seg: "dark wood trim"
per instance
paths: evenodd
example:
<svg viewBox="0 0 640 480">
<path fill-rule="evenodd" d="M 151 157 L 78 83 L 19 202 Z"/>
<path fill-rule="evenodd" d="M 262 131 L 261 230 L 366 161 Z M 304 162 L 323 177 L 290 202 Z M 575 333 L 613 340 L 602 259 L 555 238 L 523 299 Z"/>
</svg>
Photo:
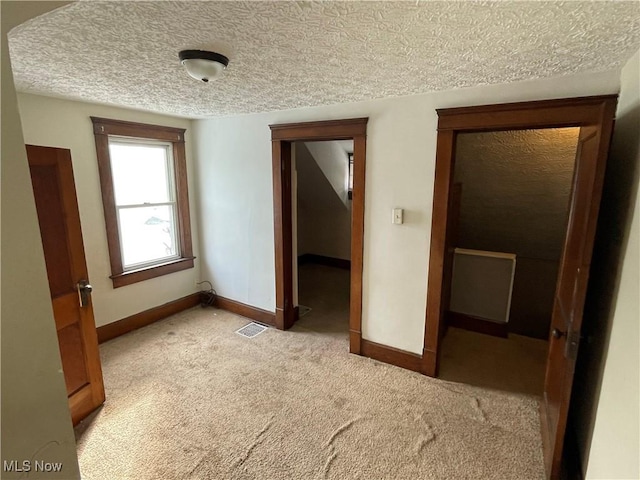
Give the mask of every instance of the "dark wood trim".
<svg viewBox="0 0 640 480">
<path fill-rule="evenodd" d="M 98 342 L 102 343 L 135 330 L 151 324 L 170 316 L 200 304 L 200 292 L 192 294 L 133 315 L 120 320 L 97 328 Z M 250 319 L 271 326 L 275 326 L 275 313 L 248 305 L 224 297 L 216 296 L 215 307 Z"/>
<path fill-rule="evenodd" d="M 506 338 L 508 337 L 508 323 L 499 323 L 462 313 L 450 311 L 446 311 L 445 315 L 447 324 L 449 326 L 463 329 L 497 337 Z"/>
<path fill-rule="evenodd" d="M 444 316 L 444 307 L 442 303 L 443 285 L 443 273 L 447 235 L 447 220 L 455 158 L 455 146 L 457 134 L 463 132 L 536 128 L 553 128 L 573 126 L 599 125 L 602 121 L 603 109 L 610 109 L 611 104 L 615 105 L 616 95 L 601 96 L 477 106 L 446 109 L 438 109 L 438 127 L 432 221 L 427 292 L 427 299 L 423 359 L 423 370 L 427 375 L 436 376 L 438 369 L 438 347 Z"/>
<path fill-rule="evenodd" d="M 451 187 L 455 158 L 455 143 L 457 134 L 466 132 L 571 127 L 581 127 L 570 205 L 569 220 L 556 292 L 552 322 L 563 323 L 554 327 L 566 330 L 573 339 L 579 337 L 591 255 L 607 154 L 618 95 L 601 96 L 438 110 L 438 134 L 436 158 L 425 328 L 422 370 L 426 374 L 435 376 L 438 372 L 439 341 L 444 319 L 443 296 L 443 268 L 448 237 L 447 220 L 451 203 Z M 541 410 L 543 449 L 546 471 L 549 478 L 559 478 L 563 445 L 575 364 L 575 354 L 566 355 L 567 337 L 550 340 L 544 398 Z"/>
<path fill-rule="evenodd" d="M 146 124 L 134 122 L 96 117 L 91 116 L 95 135 L 109 135 L 130 137 L 143 138 L 166 141 L 174 143 L 179 142 L 184 142 L 185 129 L 160 125 Z"/>
<path fill-rule="evenodd" d="M 413 353 L 380 344 L 363 339 L 361 339 L 361 355 L 389 364 L 417 372 L 421 372 L 422 360 L 421 356 Z"/>
<path fill-rule="evenodd" d="M 292 224 L 291 149 L 291 142 L 272 142 L 272 154 L 274 209 L 275 266 L 276 288 L 276 298 L 275 319 L 276 327 L 282 330 L 290 328 L 293 324 L 293 279 Z"/>
<path fill-rule="evenodd" d="M 597 96 L 574 97 L 559 99 L 542 100 L 482 105 L 435 109 L 439 117 L 474 114 L 481 113 L 498 113 L 528 110 L 532 110 L 554 108 L 576 106 L 601 105 L 603 102 L 617 99 L 617 94 L 609 94 Z"/>
<path fill-rule="evenodd" d="M 618 95 L 599 96 L 540 101 L 511 103 L 444 109 L 437 109 L 439 119 L 438 124 L 438 130 L 475 131 L 486 131 L 543 128 L 556 128 L 586 125 L 596 123 L 601 115 L 603 103 L 615 101 Z"/>
<path fill-rule="evenodd" d="M 308 141 L 331 140 L 339 140 L 350 139 L 360 136 L 366 136 L 366 129 L 368 118 L 356 118 L 352 119 L 324 121 L 280 124 L 270 125 L 272 136 L 272 141 L 278 140 L 283 141 Z"/>
<path fill-rule="evenodd" d="M 306 264 L 315 264 L 350 270 L 351 266 L 351 260 L 337 258 L 307 253 L 302 255 L 298 256 L 298 266 Z"/>
<path fill-rule="evenodd" d="M 363 269 L 364 235 L 365 201 L 366 143 L 366 135 L 354 137 L 354 157 L 353 190 L 351 224 L 351 253 L 350 306 L 349 327 L 351 332 L 361 332 L 362 328 Z M 351 353 L 361 354 L 361 333 L 358 341 L 350 338 Z"/>
<path fill-rule="evenodd" d="M 435 377 L 438 375 L 438 371 L 436 369 L 438 366 L 438 352 L 435 350 L 429 350 L 425 347 L 423 349 L 422 360 L 421 373 L 428 376 Z M 444 328 L 446 332 L 446 325 Z"/>
<path fill-rule="evenodd" d="M 95 135 L 95 140 L 102 199 L 110 261 L 111 271 L 112 275 L 123 272 L 122 257 L 118 229 L 117 215 L 115 209 L 115 197 L 109 153 L 108 138 L 106 135 Z"/>
<path fill-rule="evenodd" d="M 97 157 L 110 262 L 113 287 L 117 288 L 189 268 L 193 268 L 193 258 L 185 146 L 185 129 L 94 117 L 90 117 L 93 123 Z M 166 141 L 172 144 L 177 210 L 177 224 L 181 259 L 125 273 L 123 266 L 114 190 L 109 149 L 109 135 Z"/>
<path fill-rule="evenodd" d="M 98 339 L 99 343 L 102 343 L 132 331 L 148 325 L 172 315 L 193 307 L 200 303 L 200 293 L 198 292 L 141 312 L 115 322 L 104 325 L 97 328 Z"/>
<path fill-rule="evenodd" d="M 429 264 L 425 329 L 423 356 L 423 373 L 432 376 L 437 376 L 437 361 L 438 343 L 442 336 L 444 306 L 442 297 L 443 291 L 444 266 L 447 240 L 447 214 L 455 157 L 455 131 L 443 131 L 438 133 L 437 139 L 435 176 Z M 437 161 L 442 158 L 447 160 Z"/>
<path fill-rule="evenodd" d="M 366 149 L 366 136 L 367 118 L 270 125 L 272 140 L 272 170 L 273 174 L 276 301 L 275 323 L 277 328 L 284 329 L 290 328 L 295 318 L 293 299 L 292 227 L 291 144 L 296 141 L 308 141 L 354 139 L 354 179 L 352 207 L 350 311 L 350 352 L 359 354 L 362 316 L 362 278 Z"/>
<path fill-rule="evenodd" d="M 349 339 L 350 353 L 358 355 L 362 355 L 361 346 L 362 334 L 360 330 L 356 330 L 350 329 L 349 332 Z"/>
<path fill-rule="evenodd" d="M 188 190 L 188 183 L 186 159 L 186 155 L 184 142 L 173 142 L 174 171 L 176 194 L 177 203 L 178 231 L 182 258 L 188 258 L 193 257 L 189 199 Z"/>
<path fill-rule="evenodd" d="M 223 297 L 217 296 L 214 304 L 216 307 L 267 325 L 276 326 L 275 313 L 265 310 Z"/>
<path fill-rule="evenodd" d="M 117 288 L 135 283 L 168 274 L 192 268 L 194 267 L 194 261 L 195 257 L 189 257 L 187 258 L 181 258 L 174 260 L 162 264 L 144 268 L 139 270 L 129 271 L 109 276 L 112 280 L 114 288 Z"/>
</svg>

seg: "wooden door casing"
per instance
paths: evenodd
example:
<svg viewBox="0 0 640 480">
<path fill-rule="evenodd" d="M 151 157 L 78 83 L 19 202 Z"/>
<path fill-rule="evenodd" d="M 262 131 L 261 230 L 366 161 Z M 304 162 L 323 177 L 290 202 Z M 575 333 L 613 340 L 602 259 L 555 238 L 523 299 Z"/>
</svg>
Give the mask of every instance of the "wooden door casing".
<svg viewBox="0 0 640 480">
<path fill-rule="evenodd" d="M 63 370 L 71 414 L 74 425 L 102 404 L 105 399 L 104 389 L 93 310 L 90 295 L 85 305 L 81 307 L 78 283 L 88 278 L 70 151 L 65 149 L 27 145 L 27 153 L 50 290 Z"/>
<path fill-rule="evenodd" d="M 549 478 L 559 478 L 564 436 L 567 419 L 588 276 L 606 162 L 617 100 L 617 95 L 602 96 L 445 109 L 438 110 L 438 139 L 436 159 L 431 242 L 428 282 L 424 346 L 422 360 L 422 372 L 435 377 L 438 371 L 438 355 L 441 335 L 444 290 L 447 225 L 451 197 L 456 135 L 463 132 L 573 127 L 581 127 L 581 133 L 577 155 L 566 240 L 556 291 L 544 397 L 541 403 L 541 426 L 546 469 Z M 552 335 L 554 327 L 559 331 Z"/>
<path fill-rule="evenodd" d="M 442 315 L 441 320 L 446 323 L 440 329 L 440 341 L 445 336 L 448 326 L 446 312 L 450 310 L 451 291 L 451 287 L 453 272 L 453 268 L 455 249 L 458 244 L 458 239 L 459 219 L 461 211 L 462 187 L 462 183 L 454 183 L 451 188 L 450 201 L 448 209 L 446 240 L 446 252 L 443 267 L 443 283 L 442 304 L 445 314 Z"/>
<path fill-rule="evenodd" d="M 293 300 L 293 268 L 292 195 L 291 146 L 294 141 L 312 141 L 353 140 L 353 160 L 354 164 L 351 224 L 351 255 L 349 333 L 350 353 L 361 354 L 362 340 L 361 326 L 362 322 L 364 214 L 366 152 L 366 133 L 368 118 L 354 118 L 350 119 L 271 125 L 274 209 L 275 271 L 275 289 L 276 295 L 275 322 L 277 329 L 289 329 L 295 321 L 295 308 Z"/>
</svg>

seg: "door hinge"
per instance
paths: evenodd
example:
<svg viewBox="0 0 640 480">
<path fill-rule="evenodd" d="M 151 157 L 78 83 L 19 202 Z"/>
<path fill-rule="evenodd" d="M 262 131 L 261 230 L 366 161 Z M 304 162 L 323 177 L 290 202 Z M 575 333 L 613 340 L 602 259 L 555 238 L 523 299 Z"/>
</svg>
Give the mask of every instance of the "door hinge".
<svg viewBox="0 0 640 480">
<path fill-rule="evenodd" d="M 565 358 L 575 361 L 577 359 L 577 355 L 580 339 L 581 338 L 579 332 L 575 331 L 569 331 L 567 335 L 565 347 Z"/>
</svg>

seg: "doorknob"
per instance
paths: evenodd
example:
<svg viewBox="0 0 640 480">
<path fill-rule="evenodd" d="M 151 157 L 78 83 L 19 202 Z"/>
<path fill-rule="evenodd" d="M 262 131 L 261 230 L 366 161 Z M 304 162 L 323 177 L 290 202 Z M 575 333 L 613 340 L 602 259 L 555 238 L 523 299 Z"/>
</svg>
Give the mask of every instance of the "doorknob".
<svg viewBox="0 0 640 480">
<path fill-rule="evenodd" d="M 79 297 L 80 306 L 83 307 L 87 306 L 89 303 L 89 297 L 92 291 L 92 287 L 87 280 L 80 280 L 77 285 Z"/>
<path fill-rule="evenodd" d="M 553 328 L 551 333 L 554 338 L 559 339 L 567 335 L 567 332 L 564 332 L 556 328 Z"/>
</svg>

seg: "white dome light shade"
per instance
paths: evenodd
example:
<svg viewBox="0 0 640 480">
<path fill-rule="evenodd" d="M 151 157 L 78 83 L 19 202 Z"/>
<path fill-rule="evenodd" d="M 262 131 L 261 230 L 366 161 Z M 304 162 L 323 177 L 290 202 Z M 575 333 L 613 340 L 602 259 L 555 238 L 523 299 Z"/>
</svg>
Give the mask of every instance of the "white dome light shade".
<svg viewBox="0 0 640 480">
<path fill-rule="evenodd" d="M 179 53 L 179 58 L 190 76 L 199 81 L 208 82 L 217 78 L 227 67 L 229 60 L 226 56 L 213 52 L 197 50 L 184 50 Z"/>
</svg>

